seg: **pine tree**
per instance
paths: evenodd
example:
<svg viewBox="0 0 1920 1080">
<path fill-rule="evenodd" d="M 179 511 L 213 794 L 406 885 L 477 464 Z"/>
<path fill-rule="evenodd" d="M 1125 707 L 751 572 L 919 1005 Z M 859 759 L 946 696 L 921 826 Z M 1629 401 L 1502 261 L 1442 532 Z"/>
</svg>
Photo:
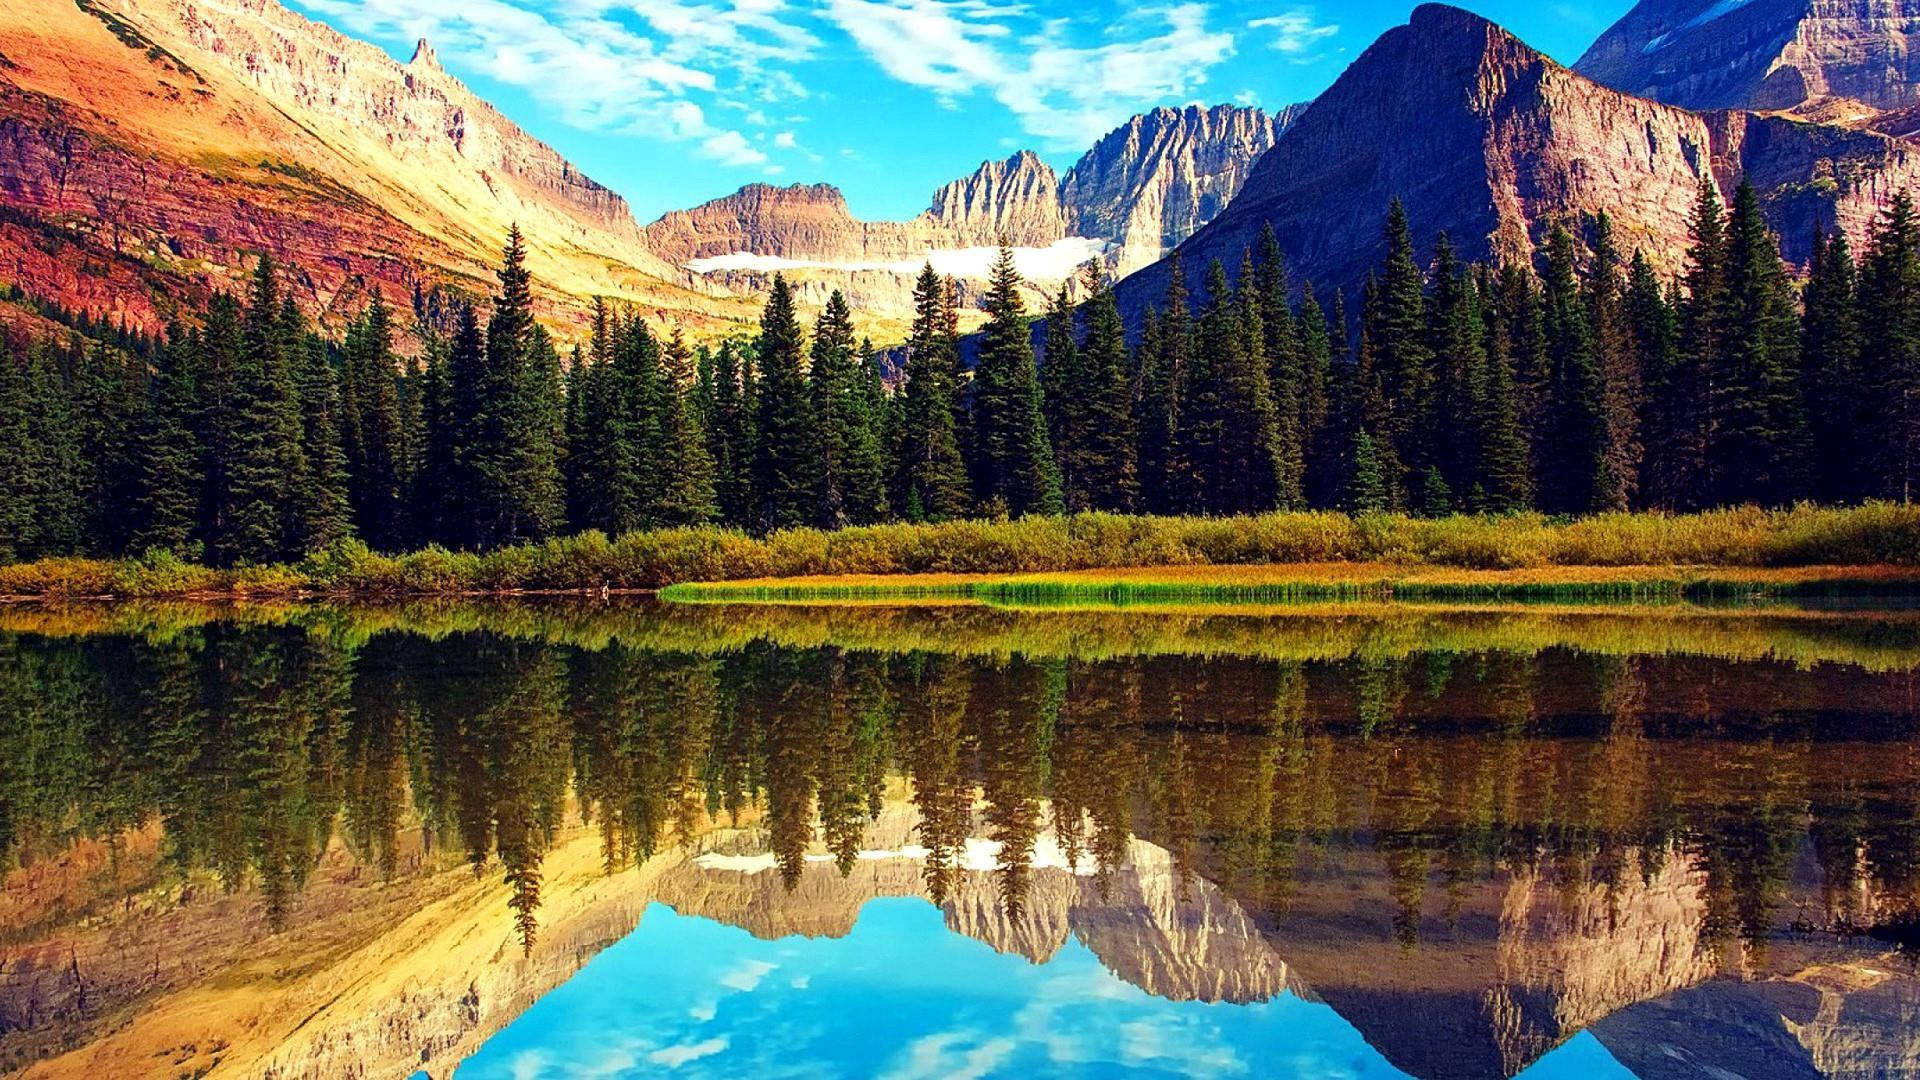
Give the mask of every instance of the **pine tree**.
<svg viewBox="0 0 1920 1080">
<path fill-rule="evenodd" d="M 1133 405 L 1142 506 L 1148 513 L 1165 514 L 1184 506 L 1189 489 L 1179 466 L 1179 429 L 1178 406 L 1188 365 L 1191 328 L 1182 260 L 1176 258 L 1169 261 L 1169 280 L 1162 308 L 1143 329 Z"/>
<path fill-rule="evenodd" d="M 201 349 L 198 336 L 176 326 L 156 352 L 144 414 L 137 428 L 140 468 L 137 526 L 131 547 L 137 552 L 164 551 L 181 558 L 198 557 L 203 452 L 199 442 L 201 397 L 196 361 Z"/>
<path fill-rule="evenodd" d="M 753 525 L 764 531 L 803 526 L 815 521 L 818 483 L 813 419 L 802 362 L 802 335 L 791 292 L 783 276 L 776 274 L 771 293 L 764 309 L 756 353 L 759 372 L 756 433 L 752 471 L 754 487 Z"/>
<path fill-rule="evenodd" d="M 1306 442 L 1302 398 L 1307 391 L 1303 349 L 1289 301 L 1289 288 L 1282 252 L 1271 222 L 1263 225 L 1253 285 L 1257 298 L 1268 389 L 1275 413 L 1275 477 L 1273 506 L 1283 509 L 1298 509 L 1305 505 Z"/>
<path fill-rule="evenodd" d="M 1720 333 L 1722 366 L 1712 384 L 1707 454 L 1711 502 L 1779 504 L 1798 498 L 1804 490 L 1805 419 L 1797 383 L 1798 341 L 1794 299 L 1777 244 L 1765 223 L 1751 183 L 1741 183 L 1728 224 L 1726 318 Z"/>
<path fill-rule="evenodd" d="M 325 342 L 317 336 L 299 333 L 298 389 L 302 419 L 302 448 L 307 466 L 304 489 L 299 496 L 303 520 L 301 539 L 306 550 L 319 550 L 354 534 L 349 498 L 349 467 L 340 436 L 340 408 L 337 376 Z"/>
<path fill-rule="evenodd" d="M 359 533 L 375 550 L 395 550 L 407 540 L 403 526 L 405 499 L 409 493 L 401 479 L 401 433 L 396 365 L 392 350 L 390 310 L 376 293 L 368 308 L 347 328 L 341 386 L 342 435 L 354 522 Z"/>
<path fill-rule="evenodd" d="M 1858 272 L 1844 231 L 1816 230 L 1804 299 L 1805 312 L 1801 337 L 1801 379 L 1806 392 L 1813 456 L 1810 463 L 1814 495 L 1823 502 L 1854 503 L 1869 495 L 1871 412 L 1874 398 L 1862 371 Z"/>
<path fill-rule="evenodd" d="M 1727 247 L 1724 216 L 1712 179 L 1703 177 L 1691 225 L 1692 241 L 1684 283 L 1685 298 L 1680 310 L 1680 345 L 1673 365 L 1645 384 L 1646 405 L 1642 412 L 1647 459 L 1643 467 L 1646 504 L 1676 510 L 1698 509 L 1710 500 L 1707 459 L 1713 378 L 1724 366 L 1722 336 L 1727 323 Z"/>
<path fill-rule="evenodd" d="M 1587 510 L 1626 510 L 1637 491 L 1641 449 L 1638 423 L 1640 358 L 1637 351 L 1610 218 L 1602 212 L 1594 221 L 1592 259 L 1584 287 L 1592 336 L 1594 386 L 1580 391 L 1592 401 L 1579 407 L 1591 409 L 1593 472 Z"/>
<path fill-rule="evenodd" d="M 1061 463 L 1062 481 L 1069 506 L 1073 506 L 1076 483 L 1068 457 L 1068 447 L 1079 440 L 1081 433 L 1077 430 L 1068 431 L 1069 422 L 1078 420 L 1070 388 L 1079 385 L 1082 380 L 1076 333 L 1077 308 L 1073 301 L 1070 282 L 1062 282 L 1045 315 L 1039 375 L 1050 440 Z"/>
<path fill-rule="evenodd" d="M 1530 447 L 1521 424 L 1521 400 L 1513 372 L 1512 331 L 1506 324 L 1507 312 L 1499 300 L 1500 278 L 1490 273 L 1482 276 L 1478 286 L 1482 310 L 1486 312 L 1484 362 L 1475 392 L 1475 421 L 1473 481 L 1468 494 L 1469 508 L 1482 513 L 1512 513 L 1530 508 L 1534 497 Z"/>
<path fill-rule="evenodd" d="M 264 255 L 257 265 L 241 331 L 234 380 L 234 406 L 225 417 L 232 425 L 225 434 L 228 507 L 216 535 L 218 553 L 224 561 L 265 564 L 299 554 L 296 494 L 304 488 L 306 467 L 301 445 L 299 405 L 275 267 Z"/>
<path fill-rule="evenodd" d="M 1132 411 L 1132 380 L 1125 339 L 1125 329 L 1110 282 L 1097 264 L 1089 263 L 1083 272 L 1087 294 L 1084 340 L 1072 352 L 1079 358 L 1063 391 L 1069 397 L 1072 441 L 1060 447 L 1068 510 L 1132 511 L 1138 505 L 1139 493 Z"/>
<path fill-rule="evenodd" d="M 31 436 L 30 413 L 35 399 L 25 359 L 14 354 L 8 334 L 0 332 L 0 454 L 11 466 L 0 470 L 0 564 L 38 557 L 34 533 L 40 508 L 39 478 L 29 466 L 38 453 Z"/>
<path fill-rule="evenodd" d="M 1431 498 L 1423 500 L 1423 509 L 1430 514 L 1443 513 L 1470 502 L 1469 494 L 1477 483 L 1480 393 L 1485 380 L 1485 335 L 1478 294 L 1465 266 L 1459 262 L 1449 238 L 1443 233 L 1436 237 L 1430 308 L 1431 334 L 1430 347 L 1434 360 L 1433 413 L 1437 429 L 1431 441 L 1432 461 L 1428 471 Z"/>
<path fill-rule="evenodd" d="M 532 315 L 531 275 L 525 267 L 526 249 L 517 226 L 510 231 L 499 275 L 500 290 L 486 329 L 482 371 L 474 395 L 467 401 L 472 429 L 465 448 L 473 542 L 483 548 L 541 538 L 553 534 L 565 516 L 558 448 L 562 434 L 558 355 Z"/>
<path fill-rule="evenodd" d="M 664 480 L 652 521 L 660 526 L 688 526 L 710 523 L 718 513 L 714 489 L 714 469 L 706 436 L 692 395 L 695 376 L 693 352 L 677 327 L 661 353 L 664 388 L 661 449 L 666 465 Z"/>
<path fill-rule="evenodd" d="M 1404 206 L 1396 198 L 1390 206 L 1384 234 L 1386 253 L 1374 299 L 1364 315 L 1373 350 L 1373 366 L 1385 410 L 1375 437 L 1389 444 L 1399 466 L 1409 477 L 1421 474 L 1431 465 L 1433 425 L 1432 408 L 1433 377 L 1424 286 Z M 1389 487 L 1397 487 L 1401 482 L 1390 478 Z"/>
<path fill-rule="evenodd" d="M 989 292 L 984 304 L 988 317 L 975 373 L 972 400 L 976 500 L 983 506 L 1003 507 L 1012 516 L 1060 513 L 1064 509 L 1059 472 L 1048 438 L 1032 344 L 1019 277 L 1009 248 L 1002 247 L 991 273 Z"/>
<path fill-rule="evenodd" d="M 1869 459 L 1876 478 L 1871 493 L 1907 504 L 1920 496 L 1920 218 L 1916 218 L 1912 201 L 1904 193 L 1896 197 L 1878 222 L 1862 266 L 1859 287 L 1859 321 L 1862 337 L 1862 367 L 1867 368 L 1872 402 L 1870 429 L 1873 433 Z"/>
<path fill-rule="evenodd" d="M 1549 237 L 1543 292 L 1544 331 L 1550 365 L 1549 414 L 1553 435 L 1539 468 L 1540 507 L 1554 513 L 1582 513 L 1594 508 L 1600 457 L 1600 382 L 1593 347 L 1591 308 L 1578 280 L 1574 241 L 1570 230 L 1557 225 Z"/>
<path fill-rule="evenodd" d="M 825 528 L 842 528 L 857 518 L 868 521 L 874 514 L 871 504 L 855 506 L 858 501 L 873 496 L 870 486 L 855 492 L 856 473 L 864 486 L 878 458 L 877 434 L 866 398 L 861 358 L 857 352 L 851 314 L 843 295 L 835 289 L 817 322 L 811 349 L 811 364 L 808 376 L 811 408 L 815 423 L 816 471 L 819 485 L 816 523 Z"/>
<path fill-rule="evenodd" d="M 735 524 L 745 524 L 751 512 L 752 417 L 745 382 L 747 378 L 736 343 L 726 342 L 717 349 L 704 369 L 700 398 L 709 451 L 713 464 L 716 509 L 721 520 Z"/>
</svg>

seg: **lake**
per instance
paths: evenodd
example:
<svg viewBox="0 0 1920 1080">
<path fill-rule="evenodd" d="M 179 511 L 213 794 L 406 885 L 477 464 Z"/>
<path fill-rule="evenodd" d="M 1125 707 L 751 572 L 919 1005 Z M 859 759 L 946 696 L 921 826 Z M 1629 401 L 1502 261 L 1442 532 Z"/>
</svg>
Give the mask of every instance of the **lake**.
<svg viewBox="0 0 1920 1080">
<path fill-rule="evenodd" d="M 1006 607 L 979 604 L 689 605 L 618 599 L 352 607 L 135 605 L 0 609 L 0 1071 L 46 1077 L 1027 1077 L 1879 1077 L 1920 1073 L 1920 610 L 1894 605 Z"/>
</svg>

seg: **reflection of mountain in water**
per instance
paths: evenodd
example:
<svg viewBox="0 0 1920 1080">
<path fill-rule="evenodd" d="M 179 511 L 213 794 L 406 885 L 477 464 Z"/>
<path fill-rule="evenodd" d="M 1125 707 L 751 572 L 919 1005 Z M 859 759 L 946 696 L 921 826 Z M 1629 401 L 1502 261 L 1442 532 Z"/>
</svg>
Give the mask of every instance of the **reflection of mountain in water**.
<svg viewBox="0 0 1920 1080">
<path fill-rule="evenodd" d="M 940 906 L 952 930 L 1039 962 L 1076 938 L 1119 977 L 1167 998 L 1251 1002 L 1293 987 L 1331 1004 L 1394 1063 L 1420 1077 L 1506 1076 L 1587 1027 L 1626 1061 L 1665 1062 L 1668 1045 L 1747 1076 L 1758 1062 L 1858 1075 L 1913 1060 L 1900 1026 L 1914 981 L 1876 946 L 1824 932 L 1905 918 L 1920 895 L 1920 768 L 1908 629 L 1876 646 L 1856 620 L 1796 616 L 1802 663 L 1769 654 L 1761 626 L 1688 612 L 1671 634 L 1657 616 L 1333 618 L 1180 622 L 1167 656 L 1149 618 L 931 620 L 841 612 L 824 619 L 781 612 L 765 639 L 751 621 L 630 617 L 611 641 L 561 621 L 501 635 L 448 626 L 440 638 L 346 627 L 191 625 L 137 636 L 1 637 L 0 769 L 0 843 L 18 866 L 0 882 L 0 1069 L 43 1057 L 33 1075 L 138 1075 L 154 1065 L 210 1075 L 347 1076 L 445 1072 L 662 902 L 763 935 L 844 933 L 870 898 L 915 895 Z M 881 648 L 888 633 L 925 645 L 948 631 L 973 642 L 964 655 Z"/>
<path fill-rule="evenodd" d="M 942 906 L 949 929 L 1042 964 L 1075 936 L 1116 975 L 1156 996 L 1176 1000 L 1247 1002 L 1265 1000 L 1287 988 L 1288 970 L 1241 907 L 1204 878 L 1183 879 L 1167 851 L 1138 838 L 1130 843 L 1125 864 L 1102 888 L 1087 861 L 1070 868 L 1053 832 L 1040 834 L 1024 904 L 1010 912 L 997 877 L 994 842 L 970 837 L 969 854 Z M 726 855 L 714 850 L 661 875 L 653 896 L 680 911 L 721 921 L 768 939 L 794 934 L 841 937 L 852 930 L 862 904 L 880 897 L 928 897 L 924 849 L 916 843 L 921 816 L 908 802 L 888 803 L 865 831 L 866 849 L 844 877 L 826 855 L 810 860 L 790 890 L 783 883 L 770 852 Z M 705 842 L 724 850 L 745 838 L 722 834 Z"/>
</svg>

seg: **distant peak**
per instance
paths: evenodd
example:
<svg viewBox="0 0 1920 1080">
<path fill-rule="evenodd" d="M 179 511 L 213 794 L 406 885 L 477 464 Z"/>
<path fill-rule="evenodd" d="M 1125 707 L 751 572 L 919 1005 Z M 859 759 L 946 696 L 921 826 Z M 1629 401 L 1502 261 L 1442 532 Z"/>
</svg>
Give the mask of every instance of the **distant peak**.
<svg viewBox="0 0 1920 1080">
<path fill-rule="evenodd" d="M 416 49 L 410 61 L 410 66 L 419 67 L 438 70 L 440 66 L 434 48 L 424 36 L 417 40 Z"/>
</svg>

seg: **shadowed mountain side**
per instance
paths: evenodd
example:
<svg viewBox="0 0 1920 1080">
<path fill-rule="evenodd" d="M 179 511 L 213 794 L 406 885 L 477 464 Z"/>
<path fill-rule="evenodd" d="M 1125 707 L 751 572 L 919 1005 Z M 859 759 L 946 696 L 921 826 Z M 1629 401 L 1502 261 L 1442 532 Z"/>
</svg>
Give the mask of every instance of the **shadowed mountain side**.
<svg viewBox="0 0 1920 1080">
<path fill-rule="evenodd" d="M 1816 223 L 1841 227 L 1858 241 L 1885 200 L 1920 179 L 1920 161 L 1906 142 L 1887 136 L 1740 112 L 1698 113 L 1622 94 L 1569 71 L 1478 15 L 1432 3 L 1416 9 L 1407 25 L 1383 34 L 1257 163 L 1234 203 L 1163 262 L 1122 282 L 1117 291 L 1130 320 L 1165 293 L 1170 259 L 1182 259 L 1189 284 L 1202 283 L 1211 260 L 1235 268 L 1269 223 L 1276 231 L 1294 282 L 1315 282 L 1324 298 L 1335 287 L 1353 295 L 1383 252 L 1380 225 L 1390 199 L 1401 198 L 1423 249 L 1444 230 L 1467 261 L 1529 261 L 1555 222 L 1578 225 L 1584 214 L 1610 213 L 1618 247 L 1644 250 L 1660 272 L 1678 272 L 1687 245 L 1688 221 L 1701 176 L 1711 176 L 1725 201 L 1742 179 L 1752 181 L 1791 261 L 1804 261 Z"/>
<path fill-rule="evenodd" d="M 1920 32 L 1920 2 L 1899 0 L 1642 0 L 1596 41 L 1574 67 L 1584 75 L 1620 90 L 1690 108 L 1739 108 L 1827 113 L 1900 109 L 1920 102 L 1920 62 L 1913 53 L 1911 38 Z"/>
</svg>

